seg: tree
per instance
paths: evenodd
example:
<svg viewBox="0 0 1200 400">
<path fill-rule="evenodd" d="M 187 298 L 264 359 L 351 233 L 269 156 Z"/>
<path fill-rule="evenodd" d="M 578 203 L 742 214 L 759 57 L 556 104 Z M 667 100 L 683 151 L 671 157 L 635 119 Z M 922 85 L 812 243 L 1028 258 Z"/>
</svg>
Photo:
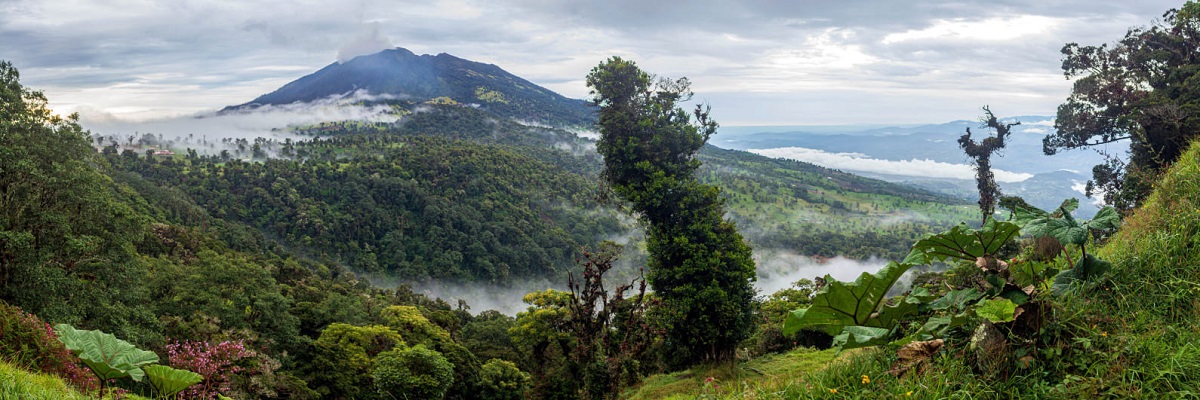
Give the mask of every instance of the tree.
<svg viewBox="0 0 1200 400">
<path fill-rule="evenodd" d="M 454 380 L 453 366 L 441 353 L 427 348 L 423 345 L 417 345 L 410 348 L 399 348 L 380 353 L 372 370 L 372 375 L 376 389 L 383 398 L 443 399 Z"/>
<path fill-rule="evenodd" d="M 314 355 L 308 367 L 310 373 L 307 379 L 310 385 L 326 398 L 370 398 L 374 391 L 370 390 L 375 359 L 380 354 L 396 348 L 402 348 L 407 346 L 400 334 L 388 327 L 379 325 L 361 326 L 354 326 L 342 323 L 333 323 L 324 329 L 314 344 Z"/>
<path fill-rule="evenodd" d="M 530 305 L 526 311 L 517 313 L 515 325 L 508 330 L 522 357 L 523 369 L 531 372 L 533 381 L 530 393 L 530 398 L 549 399 L 569 399 L 578 398 L 579 383 L 572 376 L 567 358 L 576 342 L 570 332 L 570 304 L 573 300 L 570 293 L 551 289 L 543 291 L 527 293 L 522 300 Z"/>
<path fill-rule="evenodd" d="M 704 360 L 731 360 L 738 343 L 749 335 L 753 327 L 753 305 L 755 270 L 750 247 L 745 244 L 733 223 L 724 219 L 724 207 L 719 188 L 698 183 L 694 173 L 701 163 L 694 157 L 719 125 L 709 117 L 710 108 L 698 105 L 691 116 L 678 105 L 691 98 L 690 83 L 686 78 L 676 80 L 658 79 L 638 68 L 634 62 L 613 57 L 594 68 L 587 77 L 593 103 L 599 107 L 599 140 L 596 148 L 604 158 L 603 176 L 614 192 L 629 203 L 632 209 L 647 225 L 648 281 L 663 304 L 655 313 L 666 332 L 668 354 L 677 355 L 673 362 L 682 367 Z"/>
<path fill-rule="evenodd" d="M 966 128 L 966 133 L 958 139 L 958 143 L 967 155 L 975 161 L 976 179 L 980 197 L 978 202 L 982 215 L 981 224 L 986 223 L 988 217 L 992 216 L 997 200 L 1001 194 L 993 174 L 990 169 L 990 159 L 993 153 L 1004 148 L 1006 144 L 1005 141 L 1011 133 L 1011 127 L 1021 123 L 1001 123 L 986 105 L 983 109 L 986 115 L 981 121 L 986 128 L 993 129 L 997 135 L 993 137 L 989 136 L 977 142 L 973 140 L 970 128 Z"/>
<path fill-rule="evenodd" d="M 481 367 L 481 381 L 479 397 L 485 400 L 519 400 L 525 398 L 524 393 L 530 388 L 530 374 L 521 371 L 511 362 L 498 359 L 491 359 Z"/>
<path fill-rule="evenodd" d="M 1093 179 L 1087 185 L 1088 196 L 1103 192 L 1105 201 L 1121 209 L 1128 209 L 1139 204 L 1149 192 L 1158 173 L 1174 162 L 1200 130 L 1200 3 L 1189 1 L 1180 9 L 1168 10 L 1163 17 L 1163 23 L 1147 28 L 1133 28 L 1115 45 L 1085 46 L 1069 42 L 1062 49 L 1064 74 L 1068 79 L 1077 78 L 1066 102 L 1060 105 L 1055 123 L 1056 132 L 1044 138 L 1043 147 L 1046 154 L 1051 155 L 1063 150 L 1099 146 L 1129 139 L 1130 147 L 1126 161 L 1108 153 L 1109 161 L 1093 168 Z"/>
<path fill-rule="evenodd" d="M 147 219 L 123 201 L 117 185 L 97 168 L 91 136 L 77 124 L 77 115 L 57 116 L 48 106 L 48 99 L 41 93 L 20 85 L 18 71 L 8 62 L 0 60 L 0 299 L 47 320 L 101 329 L 139 343 L 156 340 L 158 320 L 148 308 L 135 306 L 151 299 L 140 283 L 145 279 L 145 266 L 136 254 L 134 245 L 142 240 Z"/>
<path fill-rule="evenodd" d="M 574 364 L 572 369 L 583 386 L 579 397 L 583 399 L 615 399 L 625 385 L 636 383 L 640 370 L 641 359 L 654 340 L 655 331 L 644 316 L 651 303 L 646 290 L 646 283 L 643 278 L 610 290 L 604 286 L 604 274 L 611 269 L 620 252 L 620 246 L 606 241 L 599 252 L 584 252 L 582 284 L 571 274 L 568 285 L 571 291 L 569 329 L 577 341 L 570 357 Z M 637 293 L 627 298 L 625 294 L 637 284 Z"/>
</svg>

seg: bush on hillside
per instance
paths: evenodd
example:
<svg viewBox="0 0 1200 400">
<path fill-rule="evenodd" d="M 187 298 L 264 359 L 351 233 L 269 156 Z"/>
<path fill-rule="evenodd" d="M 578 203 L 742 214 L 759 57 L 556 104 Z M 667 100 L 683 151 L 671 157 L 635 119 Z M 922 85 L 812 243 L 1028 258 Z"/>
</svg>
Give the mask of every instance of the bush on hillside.
<svg viewBox="0 0 1200 400">
<path fill-rule="evenodd" d="M 19 308 L 0 301 L 0 359 L 31 371 L 38 371 L 53 374 L 61 377 L 67 382 L 77 388 L 86 391 L 98 388 L 98 381 L 86 369 L 75 363 L 75 358 L 57 338 L 50 325 L 32 314 L 26 313 Z"/>
</svg>

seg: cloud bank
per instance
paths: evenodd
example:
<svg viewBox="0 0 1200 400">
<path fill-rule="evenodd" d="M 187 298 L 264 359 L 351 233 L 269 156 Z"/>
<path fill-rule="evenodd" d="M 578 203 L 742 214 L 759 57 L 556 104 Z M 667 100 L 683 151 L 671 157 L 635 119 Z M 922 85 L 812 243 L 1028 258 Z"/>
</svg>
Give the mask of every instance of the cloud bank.
<svg viewBox="0 0 1200 400">
<path fill-rule="evenodd" d="M 887 260 L 875 258 L 860 261 L 842 257 L 820 260 L 797 254 L 788 250 L 768 249 L 755 249 L 755 257 L 757 264 L 758 279 L 755 285 L 761 295 L 768 295 L 782 289 L 789 287 L 800 279 L 812 279 L 829 275 L 837 280 L 847 282 L 856 280 L 863 272 L 874 274 L 888 264 Z M 909 271 L 903 276 L 890 294 L 897 294 L 905 289 L 911 281 L 911 276 L 914 271 Z"/>
<path fill-rule="evenodd" d="M 766 149 L 749 149 L 750 152 L 769 157 L 782 158 L 811 163 L 834 169 L 894 175 L 914 176 L 935 178 L 974 179 L 975 173 L 971 165 L 963 164 L 955 164 L 923 159 L 916 159 L 897 161 L 870 158 L 858 153 L 831 153 L 814 149 L 799 147 L 782 147 Z M 1020 182 L 1032 177 L 1032 174 L 1011 172 L 993 168 L 993 173 L 998 182 Z"/>
<path fill-rule="evenodd" d="M 519 0 L 496 2 L 461 0 L 431 2 L 329 1 L 294 2 L 273 0 L 247 2 L 126 0 L 118 4 L 85 0 L 0 0 L 0 54 L 21 69 L 24 84 L 46 91 L 57 111 L 70 112 L 85 108 L 144 119 L 193 113 L 243 103 L 334 61 L 398 43 L 417 53 L 445 53 L 493 64 L 572 98 L 588 96 L 584 76 L 599 62 L 614 54 L 634 60 L 647 71 L 666 76 L 688 76 L 695 84 L 697 98 L 712 103 L 715 117 L 727 125 L 780 125 L 938 122 L 973 116 L 984 103 L 1011 115 L 1049 115 L 1071 88 L 1061 74 L 1059 50 L 1064 43 L 1099 44 L 1119 40 L 1130 26 L 1146 26 L 1181 1 L 1074 0 L 1053 2 L 1028 0 L 867 0 L 851 2 L 726 1 L 697 3 L 677 1 L 589 0 L 562 2 Z"/>
<path fill-rule="evenodd" d="M 302 126 L 327 121 L 359 120 L 374 122 L 396 122 L 399 118 L 392 114 L 386 104 L 367 107 L 355 104 L 360 102 L 380 98 L 367 94 L 363 90 L 344 97 L 333 97 L 314 102 L 266 106 L 247 111 L 220 113 L 204 113 L 196 115 L 164 118 L 141 121 L 131 121 L 96 110 L 84 110 L 81 114 L 81 126 L 95 134 L 104 136 L 115 135 L 119 137 L 131 134 L 162 134 L 165 139 L 194 138 L 205 138 L 211 141 L 219 141 L 223 139 L 253 139 L 257 137 L 282 139 L 287 137 L 299 138 L 282 130 L 290 126 Z"/>
</svg>

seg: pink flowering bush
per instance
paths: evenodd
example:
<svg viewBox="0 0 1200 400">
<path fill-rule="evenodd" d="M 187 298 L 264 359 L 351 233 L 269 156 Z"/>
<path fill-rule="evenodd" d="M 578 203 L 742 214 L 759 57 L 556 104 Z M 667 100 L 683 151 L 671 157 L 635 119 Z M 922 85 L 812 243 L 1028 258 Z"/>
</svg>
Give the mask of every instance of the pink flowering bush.
<svg viewBox="0 0 1200 400">
<path fill-rule="evenodd" d="M 70 384 L 78 389 L 85 391 L 96 390 L 99 386 L 98 379 L 85 368 L 76 363 L 75 358 L 57 337 L 51 326 L 34 315 L 24 312 L 19 308 L 0 301 L 0 359 L 29 370 L 53 374 L 61 377 Z"/>
<path fill-rule="evenodd" d="M 167 345 L 168 359 L 170 366 L 195 372 L 201 375 L 204 379 L 201 383 L 192 386 L 182 392 L 186 398 L 213 399 L 219 394 L 229 394 L 232 377 L 244 368 L 235 364 L 240 360 L 256 356 L 256 352 L 245 347 L 245 343 L 241 340 L 225 341 L 215 344 L 203 341 L 188 341 L 173 341 Z"/>
</svg>

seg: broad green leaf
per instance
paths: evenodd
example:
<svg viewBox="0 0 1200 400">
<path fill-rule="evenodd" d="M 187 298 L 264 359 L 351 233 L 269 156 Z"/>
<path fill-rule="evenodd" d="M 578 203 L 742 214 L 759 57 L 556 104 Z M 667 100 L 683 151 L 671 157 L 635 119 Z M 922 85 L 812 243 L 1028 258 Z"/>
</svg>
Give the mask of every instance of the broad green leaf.
<svg viewBox="0 0 1200 400">
<path fill-rule="evenodd" d="M 932 310 L 944 310 L 952 308 L 956 311 L 960 311 L 966 308 L 968 304 L 977 300 L 983 296 L 977 289 L 972 287 L 967 289 L 953 290 L 942 297 L 930 303 L 928 307 Z"/>
<path fill-rule="evenodd" d="M 839 335 L 846 326 L 867 326 L 882 327 L 878 318 L 871 318 L 886 298 L 886 294 L 899 278 L 914 265 L 891 262 L 875 274 L 864 273 L 852 283 L 846 283 L 835 280 L 830 276 L 826 276 L 827 285 L 814 296 L 810 307 L 793 311 L 788 316 L 783 328 L 783 335 L 791 335 L 803 328 L 815 328 L 832 335 Z"/>
<path fill-rule="evenodd" d="M 921 305 L 921 311 L 925 311 L 929 302 L 933 300 L 936 296 L 927 289 L 923 287 L 916 287 L 910 291 L 910 293 L 906 296 L 905 301 Z"/>
<path fill-rule="evenodd" d="M 1093 280 L 1109 270 L 1112 264 L 1091 254 L 1088 254 L 1075 263 L 1075 267 L 1061 272 L 1056 276 L 1051 290 L 1056 293 L 1061 293 L 1074 284 L 1082 281 L 1084 282 Z"/>
<path fill-rule="evenodd" d="M 190 386 L 201 382 L 204 378 L 200 374 L 186 370 L 177 369 L 157 364 L 142 367 L 151 385 L 161 398 L 171 397 Z"/>
<path fill-rule="evenodd" d="M 1015 312 L 1017 305 L 1010 300 L 1005 298 L 998 298 L 980 302 L 975 309 L 976 315 L 982 318 L 988 319 L 994 323 L 1008 322 L 1014 320 Z"/>
<path fill-rule="evenodd" d="M 1023 260 L 1009 266 L 1009 270 L 1012 275 L 1014 283 L 1018 286 L 1023 286 L 1039 284 L 1049 278 L 1053 277 L 1057 272 L 1046 263 L 1028 260 Z"/>
<path fill-rule="evenodd" d="M 904 263 L 924 264 L 951 259 L 955 259 L 973 262 L 984 256 L 993 256 L 1007 242 L 1018 235 L 1020 231 L 1019 226 L 1011 222 L 997 221 L 989 217 L 987 221 L 979 231 L 962 224 L 954 227 L 947 231 L 921 240 L 914 244 L 909 254 L 905 259 Z"/>
<path fill-rule="evenodd" d="M 1080 203 L 1078 199 L 1074 198 L 1070 198 L 1063 201 L 1057 211 L 1062 213 L 1064 215 L 1068 215 L 1079 207 Z"/>
<path fill-rule="evenodd" d="M 1049 213 L 1037 208 L 1018 208 L 1014 210 L 1012 219 L 1009 222 L 1015 223 L 1023 228 L 1028 222 L 1041 218 L 1048 217 Z"/>
<path fill-rule="evenodd" d="M 140 366 L 160 361 L 159 357 L 153 352 L 142 350 L 133 345 L 110 334 L 95 330 L 78 330 L 67 324 L 58 324 L 54 328 L 59 338 L 67 348 L 76 354 L 99 378 L 104 380 L 125 377 L 129 377 L 135 381 L 141 381 L 145 375 Z"/>
<path fill-rule="evenodd" d="M 1014 211 L 1014 217 L 1010 222 L 1016 223 L 1024 229 L 1027 223 L 1040 218 L 1055 218 L 1051 213 L 1035 208 L 1020 208 Z M 1079 207 L 1079 199 L 1071 198 L 1063 201 L 1054 211 L 1060 215 L 1068 215 Z"/>
<path fill-rule="evenodd" d="M 999 274 L 993 273 L 985 274 L 984 279 L 990 286 L 984 293 L 984 297 L 993 297 L 999 294 L 1006 287 L 1007 283 L 1006 279 Z"/>
<path fill-rule="evenodd" d="M 909 293 L 907 297 L 914 297 L 918 299 L 929 299 L 933 297 L 933 295 L 927 288 L 923 287 L 914 287 Z"/>
<path fill-rule="evenodd" d="M 1026 234 L 1036 237 L 1040 237 L 1047 236 L 1055 238 L 1064 244 L 1071 244 L 1082 245 L 1086 243 L 1088 231 L 1086 227 L 1080 224 L 1072 217 L 1068 213 L 1061 218 L 1046 217 L 1033 220 L 1026 224 L 1024 228 Z"/>
<path fill-rule="evenodd" d="M 923 325 L 922 330 L 936 337 L 945 337 L 951 330 L 965 325 L 973 319 L 966 313 L 961 313 L 953 316 L 942 316 L 932 317 Z"/>
<path fill-rule="evenodd" d="M 998 295 L 1003 298 L 1007 299 L 1011 301 L 1018 306 L 1027 303 L 1029 300 L 1030 296 L 1023 291 L 1019 289 L 1010 289 Z"/>
<path fill-rule="evenodd" d="M 890 329 L 874 327 L 860 326 L 845 326 L 841 333 L 834 337 L 832 345 L 842 350 L 887 344 L 890 333 Z"/>
<path fill-rule="evenodd" d="M 1069 211 L 1074 209 L 1065 203 L 1057 210 L 1061 217 L 1057 218 L 1047 214 L 1027 222 L 1024 226 L 1025 233 L 1036 237 L 1049 236 L 1057 239 L 1064 244 L 1085 245 L 1091 229 L 1102 230 L 1112 230 L 1118 228 L 1120 221 L 1119 215 L 1113 207 L 1106 207 L 1100 210 L 1092 220 L 1080 222 L 1071 216 Z M 1078 205 L 1076 200 L 1074 207 Z"/>
<path fill-rule="evenodd" d="M 1086 226 L 1091 229 L 1106 230 L 1114 230 L 1118 228 L 1120 224 L 1120 219 L 1119 215 L 1113 207 L 1109 206 L 1100 210 L 1091 220 L 1086 223 Z"/>
<path fill-rule="evenodd" d="M 881 308 L 874 319 L 878 322 L 874 323 L 869 322 L 868 325 L 884 327 L 890 327 L 903 320 L 920 312 L 920 307 L 928 301 L 929 296 L 914 295 L 910 294 L 897 304 L 893 305 L 886 305 Z M 928 290 L 923 291 L 928 295 Z"/>
</svg>

